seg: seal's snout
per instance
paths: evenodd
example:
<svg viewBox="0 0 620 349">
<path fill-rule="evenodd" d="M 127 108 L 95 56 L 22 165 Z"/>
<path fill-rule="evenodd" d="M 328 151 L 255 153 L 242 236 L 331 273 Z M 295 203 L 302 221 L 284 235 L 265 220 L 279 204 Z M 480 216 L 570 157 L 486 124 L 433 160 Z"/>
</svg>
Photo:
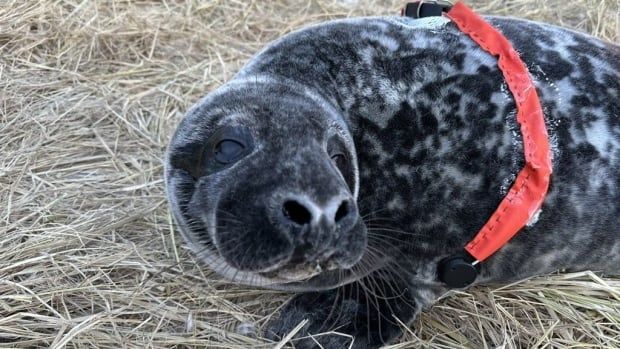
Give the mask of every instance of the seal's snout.
<svg viewBox="0 0 620 349">
<path fill-rule="evenodd" d="M 355 237 L 362 230 L 359 225 L 360 219 L 356 203 L 351 194 L 335 194 L 330 198 L 319 201 L 302 194 L 290 194 L 283 197 L 277 195 L 279 204 L 271 205 L 271 215 L 277 219 L 273 227 L 289 238 L 292 244 L 293 250 L 287 262 L 278 269 L 276 273 L 278 277 L 292 280 L 311 276 L 324 270 L 329 270 L 339 268 L 349 268 L 358 258 L 363 249 L 351 247 L 350 239 L 363 240 Z"/>
</svg>

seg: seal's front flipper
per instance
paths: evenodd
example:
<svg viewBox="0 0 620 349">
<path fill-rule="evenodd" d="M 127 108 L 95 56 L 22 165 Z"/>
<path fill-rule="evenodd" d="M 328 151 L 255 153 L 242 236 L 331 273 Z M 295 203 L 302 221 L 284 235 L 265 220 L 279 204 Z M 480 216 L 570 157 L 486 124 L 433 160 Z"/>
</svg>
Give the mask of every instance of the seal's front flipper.
<svg viewBox="0 0 620 349">
<path fill-rule="evenodd" d="M 420 311 L 419 302 L 416 302 L 414 294 L 406 283 L 393 276 L 386 278 L 385 271 L 378 271 L 356 282 L 329 291 L 304 293 L 296 296 L 280 311 L 279 317 L 268 323 L 264 334 L 271 339 L 279 341 L 306 319 L 306 325 L 294 336 L 295 348 L 377 348 L 396 339 L 402 332 L 402 324 L 409 324 Z"/>
</svg>

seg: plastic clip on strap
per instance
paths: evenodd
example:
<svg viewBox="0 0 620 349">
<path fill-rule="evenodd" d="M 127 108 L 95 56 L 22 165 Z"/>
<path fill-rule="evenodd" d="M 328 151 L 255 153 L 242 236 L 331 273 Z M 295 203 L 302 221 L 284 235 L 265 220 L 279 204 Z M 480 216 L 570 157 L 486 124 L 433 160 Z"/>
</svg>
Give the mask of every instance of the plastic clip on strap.
<svg viewBox="0 0 620 349">
<path fill-rule="evenodd" d="M 475 260 L 468 256 L 460 255 L 451 256 L 440 262 L 438 272 L 440 279 L 450 287 L 464 287 L 474 282 L 477 275 L 476 264 L 485 260 L 502 247 L 527 224 L 540 208 L 546 196 L 552 171 L 551 154 L 544 117 L 537 93 L 526 66 L 510 43 L 500 32 L 462 3 L 458 1 L 445 15 L 452 20 L 462 32 L 466 34 L 484 50 L 498 58 L 498 65 L 514 98 L 517 108 L 517 120 L 519 124 L 524 145 L 525 166 L 519 173 L 508 193 L 501 202 L 498 207 L 478 233 L 464 248 Z"/>
<path fill-rule="evenodd" d="M 401 10 L 401 15 L 418 19 L 419 18 L 429 17 L 434 16 L 441 16 L 443 12 L 445 12 L 451 8 L 451 4 L 445 1 L 432 1 L 428 0 L 426 1 L 420 1 L 408 3 L 404 6 L 406 7 Z"/>
</svg>

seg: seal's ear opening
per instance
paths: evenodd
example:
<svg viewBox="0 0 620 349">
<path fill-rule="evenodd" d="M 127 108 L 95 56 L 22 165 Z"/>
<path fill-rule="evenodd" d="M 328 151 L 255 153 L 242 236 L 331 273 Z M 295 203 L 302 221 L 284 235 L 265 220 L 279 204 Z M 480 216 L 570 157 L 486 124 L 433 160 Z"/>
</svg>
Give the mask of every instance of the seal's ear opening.
<svg viewBox="0 0 620 349">
<path fill-rule="evenodd" d="M 207 144 L 203 142 L 197 142 L 193 143 L 189 143 L 175 149 L 170 154 L 170 163 L 174 168 L 185 171 L 195 180 L 196 180 L 202 176 L 203 168 L 203 154 Z"/>
</svg>

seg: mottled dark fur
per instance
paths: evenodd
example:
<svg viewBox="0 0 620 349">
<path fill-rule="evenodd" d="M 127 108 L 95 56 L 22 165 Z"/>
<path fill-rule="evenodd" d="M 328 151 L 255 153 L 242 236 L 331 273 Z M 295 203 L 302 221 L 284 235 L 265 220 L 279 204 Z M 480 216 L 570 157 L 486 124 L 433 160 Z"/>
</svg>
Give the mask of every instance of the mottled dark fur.
<svg viewBox="0 0 620 349">
<path fill-rule="evenodd" d="M 377 347 L 401 334 L 394 316 L 407 323 L 448 289 L 437 279 L 437 263 L 443 258 L 463 250 L 500 202 L 523 164 L 521 136 L 515 119 L 515 105 L 493 57 L 485 53 L 451 23 L 417 22 L 410 19 L 387 17 L 342 20 L 321 24 L 287 35 L 262 51 L 231 81 L 199 102 L 186 116 L 170 144 L 166 172 L 168 194 L 175 217 L 191 247 L 217 271 L 237 282 L 276 288 L 303 291 L 267 326 L 266 333 L 277 339 L 305 319 L 310 320 L 302 333 L 316 333 L 332 329 L 355 336 L 354 348 Z M 560 269 L 620 272 L 620 48 L 562 28 L 527 21 L 491 17 L 487 18 L 509 38 L 529 68 L 541 98 L 554 154 L 552 186 L 538 218 L 482 265 L 477 282 L 507 282 Z M 283 196 L 300 194 L 325 208 L 332 199 L 351 200 L 345 226 L 290 227 L 278 214 Z M 252 132 L 252 153 L 226 168 L 209 168 L 203 161 L 206 140 L 222 125 L 243 125 Z M 301 279 L 283 283 L 277 270 L 315 264 L 319 252 L 325 255 L 318 276 L 300 267 Z M 343 348 L 351 339 L 335 335 L 316 338 L 325 348 Z M 330 142 L 337 142 L 348 164 L 340 165 L 330 160 Z M 308 339 L 297 347 L 313 347 L 315 342 Z"/>
</svg>

